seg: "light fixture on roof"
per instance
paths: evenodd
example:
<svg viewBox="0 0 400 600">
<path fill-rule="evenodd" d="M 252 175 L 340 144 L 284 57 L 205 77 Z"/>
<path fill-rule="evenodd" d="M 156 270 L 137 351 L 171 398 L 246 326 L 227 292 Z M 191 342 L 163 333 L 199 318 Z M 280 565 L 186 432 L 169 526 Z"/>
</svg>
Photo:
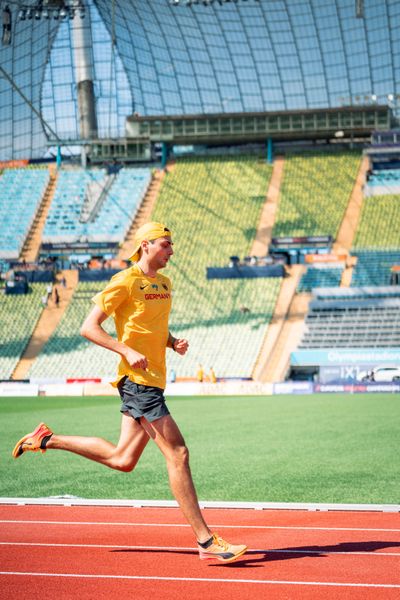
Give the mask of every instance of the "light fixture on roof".
<svg viewBox="0 0 400 600">
<path fill-rule="evenodd" d="M 59 13 L 59 17 L 63 20 L 67 19 L 69 15 L 69 9 L 65 6 L 61 8 Z"/>
<path fill-rule="evenodd" d="M 3 8 L 2 15 L 2 45 L 6 46 L 11 44 L 12 17 L 10 9 L 8 5 Z"/>
<path fill-rule="evenodd" d="M 364 0 L 355 0 L 355 6 L 356 18 L 364 18 Z"/>
<path fill-rule="evenodd" d="M 85 18 L 85 9 L 84 0 L 39 0 L 35 5 L 25 6 L 20 6 L 17 16 L 18 21 L 35 18 L 35 20 L 54 18 L 56 21 L 60 18 L 63 20 L 72 19 L 79 14 L 80 18 Z"/>
</svg>

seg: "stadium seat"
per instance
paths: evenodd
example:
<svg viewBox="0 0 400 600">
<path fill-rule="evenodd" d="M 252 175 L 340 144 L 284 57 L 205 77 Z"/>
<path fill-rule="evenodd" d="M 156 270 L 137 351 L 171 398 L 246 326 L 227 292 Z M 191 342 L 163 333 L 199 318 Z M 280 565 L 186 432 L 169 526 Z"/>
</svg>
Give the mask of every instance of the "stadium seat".
<svg viewBox="0 0 400 600">
<path fill-rule="evenodd" d="M 391 267 L 394 265 L 400 265 L 400 248 L 396 250 L 356 250 L 352 252 L 357 258 L 357 263 L 353 271 L 353 273 L 351 285 L 355 287 L 370 286 L 386 286 L 391 284 Z"/>
<path fill-rule="evenodd" d="M 33 221 L 49 179 L 49 173 L 47 169 L 30 169 L 18 168 L 5 170 L 0 178 L 0 258 L 9 259 L 17 259 L 20 253 Z"/>
<path fill-rule="evenodd" d="M 361 157 L 359 152 L 346 152 L 290 154 L 286 156 L 277 217 L 273 230 L 273 237 L 298 236 L 331 235 L 334 239 L 339 228 L 353 188 L 359 168 Z"/>
<path fill-rule="evenodd" d="M 361 213 L 360 222 L 358 227 L 353 245 L 353 249 L 356 254 L 360 250 L 389 250 L 400 249 L 399 228 L 395 226 L 400 222 L 400 195 L 387 195 L 383 196 L 364 197 Z"/>
<path fill-rule="evenodd" d="M 305 328 L 299 349 L 334 348 L 377 348 L 394 347 L 400 345 L 400 291 L 396 293 L 389 288 L 358 288 L 353 295 L 352 288 L 348 290 L 348 297 L 335 297 L 335 290 L 323 297 L 316 297 L 311 303 L 305 323 Z"/>
<path fill-rule="evenodd" d="M 315 288 L 340 286 L 343 271 L 343 267 L 330 267 L 326 268 L 314 267 L 308 267 L 306 272 L 301 279 L 297 289 L 298 292 L 308 292 Z"/>
<path fill-rule="evenodd" d="M 0 329 L 1 333 L 0 354 L 0 378 L 6 379 L 10 377 L 33 332 L 34 328 L 43 309 L 42 297 L 46 295 L 46 284 L 31 284 L 29 293 L 25 295 L 0 295 Z"/>
<path fill-rule="evenodd" d="M 106 176 L 105 169 L 91 169 L 85 171 L 79 168 L 60 171 L 58 179 L 57 187 L 45 226 L 43 236 L 43 243 L 71 243 L 83 240 L 90 242 L 100 242 L 104 241 L 117 243 L 123 240 L 146 192 L 151 179 L 151 170 L 147 168 L 125 168 L 120 170 L 98 211 L 90 220 L 82 220 L 81 215 L 85 200 L 85 194 L 88 186 L 94 182 L 101 188 Z"/>
<path fill-rule="evenodd" d="M 105 286 L 105 281 L 100 282 L 80 282 L 77 287 L 71 300 L 56 330 L 46 344 L 44 349 L 32 366 L 29 375 L 32 378 L 85 377 L 108 377 L 112 378 L 116 371 L 117 356 L 106 350 L 91 343 L 80 335 L 80 328 L 92 305 L 91 298 Z M 115 330 L 112 319 L 108 319 L 103 326 L 110 334 L 115 335 Z"/>
</svg>

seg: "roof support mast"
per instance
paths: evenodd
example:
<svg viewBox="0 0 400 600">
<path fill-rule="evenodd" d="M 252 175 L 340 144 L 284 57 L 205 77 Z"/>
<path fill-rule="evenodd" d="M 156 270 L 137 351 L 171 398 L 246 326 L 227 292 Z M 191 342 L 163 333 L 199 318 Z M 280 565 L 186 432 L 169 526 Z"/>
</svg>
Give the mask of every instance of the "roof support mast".
<svg viewBox="0 0 400 600">
<path fill-rule="evenodd" d="M 79 118 L 79 126 L 80 136 L 82 140 L 88 140 L 98 138 L 98 129 L 96 111 L 94 88 L 94 76 L 90 11 L 86 9 L 85 18 L 81 19 L 76 18 L 72 19 L 73 42 L 75 63 L 75 75 L 77 87 Z M 82 165 L 86 167 L 86 158 L 88 149 L 82 146 Z"/>
</svg>

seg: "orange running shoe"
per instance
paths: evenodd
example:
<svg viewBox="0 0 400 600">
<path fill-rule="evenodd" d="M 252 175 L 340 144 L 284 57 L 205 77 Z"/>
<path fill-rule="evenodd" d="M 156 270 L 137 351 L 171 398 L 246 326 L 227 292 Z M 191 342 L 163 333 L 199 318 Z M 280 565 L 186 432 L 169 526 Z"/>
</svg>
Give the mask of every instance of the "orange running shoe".
<svg viewBox="0 0 400 600">
<path fill-rule="evenodd" d="M 199 556 L 201 560 L 216 559 L 224 563 L 229 563 L 235 561 L 245 553 L 247 549 L 247 545 L 233 545 L 227 542 L 214 533 L 212 537 L 206 544 L 198 544 Z"/>
<path fill-rule="evenodd" d="M 46 448 L 42 448 L 41 446 L 43 438 L 53 435 L 53 433 L 46 424 L 40 423 L 37 427 L 33 432 L 29 433 L 20 439 L 17 443 L 12 453 L 13 457 L 17 458 L 27 451 L 32 451 L 34 452 L 41 451 L 43 454 L 46 450 Z"/>
</svg>

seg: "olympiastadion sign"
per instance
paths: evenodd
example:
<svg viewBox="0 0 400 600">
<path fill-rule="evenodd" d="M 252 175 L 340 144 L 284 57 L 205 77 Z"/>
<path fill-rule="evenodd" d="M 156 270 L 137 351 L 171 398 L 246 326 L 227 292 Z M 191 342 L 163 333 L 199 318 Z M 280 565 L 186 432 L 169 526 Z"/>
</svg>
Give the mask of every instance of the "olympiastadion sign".
<svg viewBox="0 0 400 600">
<path fill-rule="evenodd" d="M 400 348 L 388 348 L 382 349 L 376 348 L 372 349 L 368 348 L 342 349 L 329 348 L 318 350 L 302 350 L 296 351 L 291 354 L 291 365 L 302 366 L 359 365 L 380 365 L 385 364 L 400 365 Z"/>
</svg>

